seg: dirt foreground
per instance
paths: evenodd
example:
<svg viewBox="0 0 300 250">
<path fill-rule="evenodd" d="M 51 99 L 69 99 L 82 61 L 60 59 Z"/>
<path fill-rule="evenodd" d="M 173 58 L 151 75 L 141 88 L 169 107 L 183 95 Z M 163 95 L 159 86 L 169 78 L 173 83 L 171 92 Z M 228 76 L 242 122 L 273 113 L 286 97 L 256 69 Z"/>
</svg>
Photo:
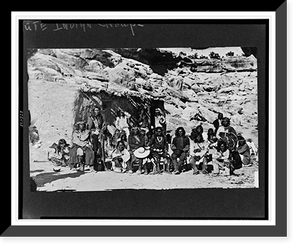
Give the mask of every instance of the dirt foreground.
<svg viewBox="0 0 300 250">
<path fill-rule="evenodd" d="M 237 175 L 235 176 L 226 176 L 222 175 L 214 177 L 210 174 L 204 175 L 206 174 L 193 175 L 192 170 L 177 175 L 164 173 L 159 175 L 148 175 L 133 173 L 134 174 L 123 173 L 119 173 L 111 171 L 106 171 L 96 172 L 88 171 L 82 172 L 72 171 L 67 167 L 62 167 L 60 172 L 54 172 L 52 162 L 34 162 L 31 164 L 30 175 L 33 177 L 37 184 L 37 191 L 105 191 L 121 189 L 152 189 L 156 190 L 171 189 L 179 189 L 214 188 L 258 188 L 258 166 L 256 162 L 252 166 L 243 168 L 235 171 Z"/>
</svg>

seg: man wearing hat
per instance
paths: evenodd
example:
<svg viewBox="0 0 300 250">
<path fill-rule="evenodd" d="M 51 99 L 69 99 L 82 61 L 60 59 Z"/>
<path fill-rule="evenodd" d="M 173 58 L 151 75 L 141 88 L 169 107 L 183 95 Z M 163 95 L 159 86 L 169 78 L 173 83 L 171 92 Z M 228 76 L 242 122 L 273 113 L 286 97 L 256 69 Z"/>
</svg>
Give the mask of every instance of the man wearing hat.
<svg viewBox="0 0 300 250">
<path fill-rule="evenodd" d="M 130 134 L 128 138 L 129 151 L 131 156 L 131 160 L 129 164 L 129 172 L 132 173 L 133 162 L 134 163 L 137 159 L 139 164 L 138 173 L 141 173 L 142 171 L 142 166 L 143 158 L 139 158 L 135 156 L 134 151 L 138 149 L 138 148 L 145 147 L 145 136 L 141 134 L 139 128 L 137 127 L 133 127 Z"/>
<path fill-rule="evenodd" d="M 139 160 L 139 163 L 141 162 L 142 162 L 141 166 L 140 163 L 139 166 L 138 173 L 141 174 L 142 172 L 142 167 L 140 167 L 144 164 L 142 163 L 146 164 L 144 174 L 148 174 L 148 167 L 146 163 L 147 163 L 147 159 L 150 154 L 150 148 L 148 147 L 138 147 L 133 153 L 134 157 Z"/>
</svg>

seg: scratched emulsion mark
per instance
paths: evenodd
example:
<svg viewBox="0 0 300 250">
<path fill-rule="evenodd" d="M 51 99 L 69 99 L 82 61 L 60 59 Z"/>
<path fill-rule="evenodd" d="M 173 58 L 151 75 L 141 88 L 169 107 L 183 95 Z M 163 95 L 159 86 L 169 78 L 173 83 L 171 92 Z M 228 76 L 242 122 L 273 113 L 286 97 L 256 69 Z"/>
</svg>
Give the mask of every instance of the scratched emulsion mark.
<svg viewBox="0 0 300 250">
<path fill-rule="evenodd" d="M 119 29 L 121 30 L 128 29 L 133 37 L 136 33 L 136 29 L 139 27 L 144 27 L 144 25 L 142 24 L 130 23 L 92 23 L 94 24 L 88 23 L 46 23 L 39 21 L 24 21 L 24 30 L 27 31 L 46 31 L 44 30 L 56 32 L 63 31 L 82 30 L 83 32 L 87 32 L 88 30 L 95 29 L 95 28 L 103 30 L 103 29 L 107 30 L 112 29 Z"/>
</svg>

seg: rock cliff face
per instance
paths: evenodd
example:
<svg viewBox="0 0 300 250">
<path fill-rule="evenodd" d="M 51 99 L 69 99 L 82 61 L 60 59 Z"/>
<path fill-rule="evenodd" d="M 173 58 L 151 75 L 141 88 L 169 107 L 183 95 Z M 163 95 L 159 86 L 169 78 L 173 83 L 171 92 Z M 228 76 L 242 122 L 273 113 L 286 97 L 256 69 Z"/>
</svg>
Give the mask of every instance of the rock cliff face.
<svg viewBox="0 0 300 250">
<path fill-rule="evenodd" d="M 134 90 L 136 94 L 147 95 L 154 98 L 164 99 L 167 116 L 168 129 L 173 130 L 179 126 L 184 126 L 189 134 L 192 127 L 202 122 L 205 131 L 212 126 L 212 121 L 217 118 L 217 113 L 221 112 L 230 118 L 233 126 L 247 138 L 251 137 L 257 145 L 257 62 L 254 56 L 245 57 L 241 56 L 216 59 L 201 59 L 193 58 L 187 55 L 177 55 L 158 49 L 39 49 L 28 58 L 29 92 L 29 108 L 39 130 L 41 140 L 52 141 L 63 137 L 70 139 L 72 131 L 73 113 L 73 103 L 79 89 L 84 89 L 90 91 L 98 91 L 102 89 L 109 89 L 116 92 Z M 200 117 L 200 121 L 194 120 L 196 114 Z"/>
<path fill-rule="evenodd" d="M 163 75 L 169 71 L 167 70 L 172 70 L 178 67 L 186 67 L 190 68 L 194 72 L 203 72 L 210 73 L 225 72 L 248 71 L 256 71 L 257 67 L 257 60 L 251 53 L 255 53 L 256 56 L 256 51 L 252 51 L 256 48 L 249 48 L 243 47 L 242 49 L 248 57 L 242 56 L 232 56 L 218 59 L 208 58 L 200 58 L 196 56 L 190 56 L 183 53 L 175 54 L 171 52 L 158 49 L 144 49 L 142 48 L 138 49 L 130 48 L 112 49 L 117 53 L 126 58 L 134 59 L 150 66 L 151 69 L 156 73 Z"/>
</svg>

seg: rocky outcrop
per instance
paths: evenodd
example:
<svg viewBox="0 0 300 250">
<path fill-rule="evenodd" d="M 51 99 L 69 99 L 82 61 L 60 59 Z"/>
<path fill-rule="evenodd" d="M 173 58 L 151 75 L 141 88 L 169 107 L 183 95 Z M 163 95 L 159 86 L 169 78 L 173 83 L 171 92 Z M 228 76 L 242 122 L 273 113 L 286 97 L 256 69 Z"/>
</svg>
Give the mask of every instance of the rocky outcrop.
<svg viewBox="0 0 300 250">
<path fill-rule="evenodd" d="M 179 53 L 178 55 L 168 51 L 157 49 L 148 49 L 140 48 L 136 49 L 132 48 L 126 48 L 114 49 L 115 52 L 126 58 L 130 58 L 143 63 L 149 65 L 153 72 L 157 73 L 164 76 L 168 71 L 180 67 L 186 67 L 190 68 L 194 72 L 204 72 L 209 73 L 251 71 L 256 71 L 257 67 L 256 58 L 256 48 L 246 47 L 242 47 L 243 50 L 246 56 L 230 56 L 217 59 L 211 58 L 200 58 L 182 53 Z"/>
<path fill-rule="evenodd" d="M 181 60 L 181 57 L 176 56 L 169 52 L 163 52 L 158 49 L 154 48 L 140 48 L 136 49 L 132 48 L 121 48 L 119 49 L 112 49 L 116 52 L 122 56 L 126 58 L 134 59 L 135 60 L 143 63 L 149 65 L 153 72 L 158 74 L 163 75 L 169 71 L 167 70 L 171 70 L 177 67 L 178 62 Z"/>
<path fill-rule="evenodd" d="M 164 100 L 167 113 L 168 130 L 174 130 L 178 125 L 186 127 L 188 134 L 192 127 L 201 122 L 205 130 L 210 128 L 219 111 L 231 118 L 232 125 L 239 131 L 249 130 L 250 132 L 257 131 L 257 62 L 255 56 L 243 57 L 232 57 L 217 59 L 197 59 L 182 55 L 177 55 L 157 49 L 116 49 L 112 50 L 88 49 L 41 49 L 33 52 L 28 62 L 29 86 L 33 82 L 37 85 L 36 92 L 39 84 L 43 85 L 56 83 L 60 84 L 58 89 L 72 89 L 76 91 L 81 88 L 87 91 L 95 92 L 104 90 L 112 93 L 145 96 L 144 97 Z M 200 121 L 194 120 L 196 114 L 200 117 Z M 64 112 L 72 112 L 71 109 Z M 29 102 L 33 101 L 29 97 Z"/>
</svg>

